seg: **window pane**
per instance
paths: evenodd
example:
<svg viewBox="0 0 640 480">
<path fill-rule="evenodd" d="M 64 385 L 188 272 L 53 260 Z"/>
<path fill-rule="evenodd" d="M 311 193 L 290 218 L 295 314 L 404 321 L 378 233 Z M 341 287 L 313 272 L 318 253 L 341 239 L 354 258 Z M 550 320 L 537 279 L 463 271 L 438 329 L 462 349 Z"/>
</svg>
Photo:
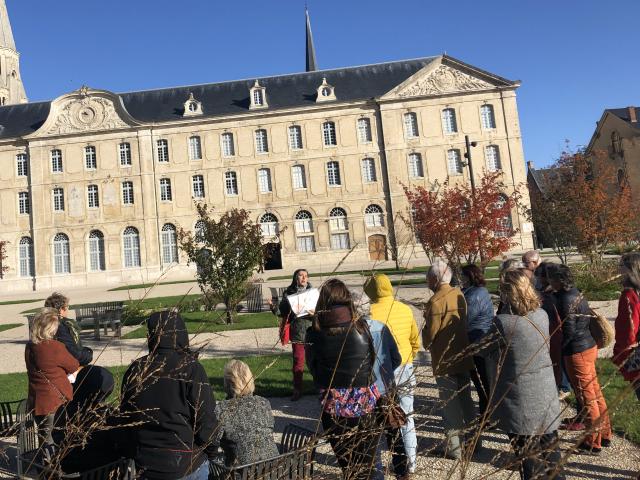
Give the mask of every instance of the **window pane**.
<svg viewBox="0 0 640 480">
<path fill-rule="evenodd" d="M 494 129 L 496 128 L 494 112 L 492 105 L 483 105 L 481 108 L 481 123 L 483 129 Z"/>
<path fill-rule="evenodd" d="M 369 118 L 360 118 L 358 121 L 358 135 L 360 143 L 368 143 L 372 141 L 371 127 Z"/>
<path fill-rule="evenodd" d="M 380 227 L 384 225 L 383 214 L 382 208 L 377 205 L 369 205 L 365 210 L 365 223 L 367 227 Z"/>
<path fill-rule="evenodd" d="M 169 162 L 168 140 L 162 139 L 157 141 L 157 154 L 158 162 L 160 162 L 164 163 Z"/>
<path fill-rule="evenodd" d="M 54 238 L 53 246 L 54 252 L 54 272 L 57 274 L 70 273 L 69 243 L 68 237 L 64 234 L 57 234 Z"/>
<path fill-rule="evenodd" d="M 97 185 L 90 185 L 87 187 L 88 203 L 88 207 L 91 208 L 95 208 L 99 207 L 99 202 L 98 189 Z"/>
<path fill-rule="evenodd" d="M 340 233 L 336 234 L 331 234 L 331 248 L 335 250 L 349 249 L 349 238 L 348 233 Z"/>
<path fill-rule="evenodd" d="M 333 146 L 337 145 L 337 141 L 335 123 L 333 122 L 324 122 L 323 125 L 323 140 L 325 146 Z"/>
<path fill-rule="evenodd" d="M 371 158 L 367 158 L 362 161 L 362 173 L 363 181 L 368 183 L 377 181 L 377 178 L 374 159 Z"/>
<path fill-rule="evenodd" d="M 233 133 L 223 133 L 221 137 L 222 147 L 222 153 L 224 157 L 234 156 L 235 154 L 233 138 Z"/>
<path fill-rule="evenodd" d="M 119 145 L 120 161 L 120 165 L 123 166 L 129 166 L 132 164 L 131 155 L 131 148 L 129 143 L 122 143 Z"/>
<path fill-rule="evenodd" d="M 450 175 L 462 175 L 463 171 L 462 163 L 461 158 L 460 151 L 456 149 L 450 149 L 447 154 L 448 167 L 448 171 Z"/>
<path fill-rule="evenodd" d="M 411 178 L 424 178 L 424 173 L 421 155 L 416 153 L 409 154 L 409 174 Z"/>
<path fill-rule="evenodd" d="M 338 162 L 332 161 L 327 163 L 327 172 L 328 184 L 331 186 L 337 186 L 341 185 L 340 171 Z"/>
<path fill-rule="evenodd" d="M 497 145 L 490 145 L 485 148 L 485 154 L 487 166 L 488 171 L 493 172 L 501 169 L 501 164 L 499 152 Z"/>
<path fill-rule="evenodd" d="M 297 250 L 301 252 L 311 252 L 315 251 L 315 245 L 313 236 L 304 236 L 300 237 L 297 237 L 296 241 L 297 245 Z"/>
<path fill-rule="evenodd" d="M 104 243 L 104 237 L 101 232 L 97 231 L 91 231 L 89 239 L 90 267 L 90 271 L 101 271 L 105 270 Z"/>
<path fill-rule="evenodd" d="M 304 166 L 300 165 L 296 165 L 292 167 L 292 171 L 293 189 L 306 189 L 306 180 Z"/>
<path fill-rule="evenodd" d="M 86 146 L 85 149 L 85 165 L 86 169 L 92 170 L 97 168 L 96 152 L 96 148 L 93 146 Z"/>
<path fill-rule="evenodd" d="M 133 183 L 129 181 L 126 181 L 122 183 L 122 190 L 123 204 L 128 205 L 133 204 L 134 200 Z"/>
<path fill-rule="evenodd" d="M 141 265 L 140 256 L 140 247 L 138 231 L 132 227 L 128 227 L 123 234 L 123 245 L 124 267 L 138 267 Z"/>
<path fill-rule="evenodd" d="M 405 114 L 404 115 L 404 119 L 405 133 L 406 137 L 410 138 L 414 138 L 419 136 L 417 121 L 417 117 L 415 113 L 410 112 Z"/>
<path fill-rule="evenodd" d="M 165 224 L 162 229 L 161 235 L 163 252 L 163 263 L 167 264 L 172 263 L 177 263 L 178 261 L 177 246 L 176 229 L 174 225 L 170 224 Z"/>
<path fill-rule="evenodd" d="M 192 160 L 197 160 L 202 159 L 201 140 L 199 136 L 193 136 L 189 138 L 189 158 Z"/>
<path fill-rule="evenodd" d="M 225 186 L 227 195 L 238 195 L 238 188 L 236 172 L 225 172 Z"/>
<path fill-rule="evenodd" d="M 303 147 L 301 128 L 300 126 L 289 126 L 289 145 L 291 149 L 296 150 L 302 149 Z"/>
<path fill-rule="evenodd" d="M 457 132 L 457 125 L 455 111 L 454 109 L 449 108 L 442 111 L 442 115 L 443 129 L 445 133 L 449 134 Z"/>
<path fill-rule="evenodd" d="M 194 198 L 204 198 L 205 194 L 204 181 L 204 177 L 201 175 L 196 175 L 192 177 L 192 190 Z"/>
<path fill-rule="evenodd" d="M 18 197 L 19 209 L 19 213 L 22 214 L 30 214 L 30 201 L 29 197 L 28 192 L 19 192 Z"/>
<path fill-rule="evenodd" d="M 17 176 L 21 177 L 23 176 L 27 176 L 28 174 L 28 166 L 27 155 L 23 153 L 24 154 L 19 154 L 16 156 L 17 170 Z"/>
<path fill-rule="evenodd" d="M 19 268 L 21 277 L 28 277 L 33 276 L 35 270 L 34 266 L 33 243 L 29 237 L 24 237 L 20 240 L 19 249 Z"/>
<path fill-rule="evenodd" d="M 258 181 L 259 189 L 260 193 L 270 193 L 272 190 L 271 178 L 270 173 L 270 169 L 263 168 L 258 170 Z"/>
<path fill-rule="evenodd" d="M 51 158 L 52 172 L 55 173 L 61 173 L 63 170 L 62 156 L 62 152 L 61 151 L 56 149 L 51 151 Z"/>
<path fill-rule="evenodd" d="M 64 203 L 64 190 L 61 188 L 54 188 L 53 193 L 53 207 L 54 211 L 61 212 L 59 211 L 64 211 L 65 208 Z"/>
<path fill-rule="evenodd" d="M 268 146 L 267 133 L 265 129 L 256 130 L 255 135 L 256 147 L 257 153 L 266 153 L 269 151 Z"/>
<path fill-rule="evenodd" d="M 260 219 L 260 224 L 262 235 L 266 237 L 275 237 L 278 233 L 278 224 L 277 217 L 272 214 L 268 213 L 263 215 Z"/>
<path fill-rule="evenodd" d="M 161 201 L 171 201 L 172 199 L 172 192 L 170 179 L 160 179 L 160 195 Z"/>
</svg>

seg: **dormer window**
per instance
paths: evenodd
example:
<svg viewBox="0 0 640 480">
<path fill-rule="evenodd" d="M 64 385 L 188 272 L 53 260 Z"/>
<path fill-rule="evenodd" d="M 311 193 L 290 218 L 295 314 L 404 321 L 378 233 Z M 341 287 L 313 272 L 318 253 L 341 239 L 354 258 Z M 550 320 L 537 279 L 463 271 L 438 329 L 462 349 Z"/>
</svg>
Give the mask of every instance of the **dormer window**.
<svg viewBox="0 0 640 480">
<path fill-rule="evenodd" d="M 268 107 L 266 95 L 266 88 L 260 85 L 258 80 L 256 80 L 253 87 L 250 90 L 250 98 L 251 100 L 250 109 L 260 108 L 264 108 Z"/>
<path fill-rule="evenodd" d="M 195 99 L 193 93 L 190 93 L 188 98 L 184 105 L 184 112 L 183 116 L 189 116 L 202 115 L 203 113 L 202 106 L 201 102 Z"/>
<path fill-rule="evenodd" d="M 328 84 L 326 78 L 323 78 L 323 82 L 319 87 L 317 93 L 317 97 L 316 102 L 332 101 L 336 100 L 335 91 L 334 87 L 332 85 Z"/>
</svg>

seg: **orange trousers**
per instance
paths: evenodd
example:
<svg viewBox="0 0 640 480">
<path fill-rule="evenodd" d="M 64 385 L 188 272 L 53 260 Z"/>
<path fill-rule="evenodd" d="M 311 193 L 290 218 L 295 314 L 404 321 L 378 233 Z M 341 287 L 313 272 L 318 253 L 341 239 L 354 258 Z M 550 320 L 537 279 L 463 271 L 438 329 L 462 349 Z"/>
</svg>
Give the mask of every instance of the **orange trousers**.
<svg viewBox="0 0 640 480">
<path fill-rule="evenodd" d="M 584 442 L 592 447 L 601 448 L 601 440 L 606 439 L 611 440 L 612 433 L 605 399 L 601 391 L 596 371 L 595 363 L 597 356 L 597 347 L 595 346 L 585 351 L 564 357 L 567 373 L 573 388 L 583 407 L 583 416 L 588 430 Z"/>
</svg>

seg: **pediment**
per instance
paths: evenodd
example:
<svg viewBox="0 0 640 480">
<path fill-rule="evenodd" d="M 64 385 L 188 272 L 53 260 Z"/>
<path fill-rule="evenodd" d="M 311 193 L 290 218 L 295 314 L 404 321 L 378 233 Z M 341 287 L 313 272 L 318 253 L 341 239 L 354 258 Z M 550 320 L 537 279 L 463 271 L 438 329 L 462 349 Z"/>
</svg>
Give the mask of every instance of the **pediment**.
<svg viewBox="0 0 640 480">
<path fill-rule="evenodd" d="M 114 130 L 129 128 L 141 124 L 131 117 L 124 106 L 120 97 L 112 92 L 92 89 L 87 87 L 81 87 L 80 89 L 64 95 L 52 101 L 49 114 L 43 125 L 35 132 L 29 136 L 30 138 L 56 135 L 65 135 Z"/>
<path fill-rule="evenodd" d="M 441 57 L 429 64 L 387 93 L 381 98 L 405 98 L 412 97 L 433 96 L 489 90 L 501 86 L 509 86 L 510 82 L 482 71 L 473 69 L 445 58 Z"/>
</svg>

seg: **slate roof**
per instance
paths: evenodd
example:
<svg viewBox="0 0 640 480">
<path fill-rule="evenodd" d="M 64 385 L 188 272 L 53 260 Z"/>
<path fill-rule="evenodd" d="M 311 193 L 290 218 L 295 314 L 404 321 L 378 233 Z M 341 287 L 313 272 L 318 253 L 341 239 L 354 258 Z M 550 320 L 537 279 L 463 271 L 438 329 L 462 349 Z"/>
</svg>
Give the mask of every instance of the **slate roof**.
<svg viewBox="0 0 640 480">
<path fill-rule="evenodd" d="M 629 108 L 625 108 L 607 109 L 606 111 L 611 113 L 630 124 L 632 126 L 636 128 L 640 129 L 640 107 L 630 107 L 635 109 L 637 122 L 631 122 L 629 112 Z"/>
<path fill-rule="evenodd" d="M 557 180 L 556 168 L 552 168 L 538 169 L 528 168 L 528 175 L 530 175 L 541 193 L 545 194 L 545 188 L 552 182 Z"/>
</svg>

